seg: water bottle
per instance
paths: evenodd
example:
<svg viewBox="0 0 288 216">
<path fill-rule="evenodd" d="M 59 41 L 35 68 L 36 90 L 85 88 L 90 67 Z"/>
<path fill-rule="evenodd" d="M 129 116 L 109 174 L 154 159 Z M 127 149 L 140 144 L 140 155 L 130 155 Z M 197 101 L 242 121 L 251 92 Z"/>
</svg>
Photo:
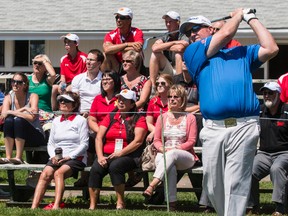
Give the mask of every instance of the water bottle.
<svg viewBox="0 0 288 216">
<path fill-rule="evenodd" d="M 58 161 L 62 159 L 63 157 L 62 151 L 63 153 L 63 151 L 61 147 L 57 147 L 55 150 L 55 159 Z"/>
</svg>

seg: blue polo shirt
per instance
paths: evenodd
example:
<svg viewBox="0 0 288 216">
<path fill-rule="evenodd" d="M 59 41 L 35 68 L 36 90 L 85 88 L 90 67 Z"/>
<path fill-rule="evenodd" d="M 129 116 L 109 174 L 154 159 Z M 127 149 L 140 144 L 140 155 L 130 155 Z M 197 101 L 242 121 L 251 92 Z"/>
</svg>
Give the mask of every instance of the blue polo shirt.
<svg viewBox="0 0 288 216">
<path fill-rule="evenodd" d="M 252 74 L 251 73 L 261 66 L 262 62 L 259 61 L 258 56 L 260 45 L 240 46 L 227 49 L 222 49 L 215 55 L 209 58 L 205 57 L 212 38 L 211 35 L 210 37 L 203 39 L 188 46 L 184 54 L 184 60 L 191 76 L 198 88 L 199 93 L 200 109 L 202 114 L 205 119 L 219 120 L 232 117 L 237 118 L 251 116 L 258 116 L 260 110 L 259 101 L 253 89 L 252 78 Z"/>
</svg>

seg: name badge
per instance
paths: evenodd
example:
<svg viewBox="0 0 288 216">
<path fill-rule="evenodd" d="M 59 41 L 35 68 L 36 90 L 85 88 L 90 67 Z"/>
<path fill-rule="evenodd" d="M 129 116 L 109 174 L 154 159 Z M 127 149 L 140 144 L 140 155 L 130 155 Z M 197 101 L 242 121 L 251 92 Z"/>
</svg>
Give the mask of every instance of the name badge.
<svg viewBox="0 0 288 216">
<path fill-rule="evenodd" d="M 123 139 L 115 139 L 115 147 L 114 152 L 118 152 L 122 150 L 123 148 Z"/>
</svg>

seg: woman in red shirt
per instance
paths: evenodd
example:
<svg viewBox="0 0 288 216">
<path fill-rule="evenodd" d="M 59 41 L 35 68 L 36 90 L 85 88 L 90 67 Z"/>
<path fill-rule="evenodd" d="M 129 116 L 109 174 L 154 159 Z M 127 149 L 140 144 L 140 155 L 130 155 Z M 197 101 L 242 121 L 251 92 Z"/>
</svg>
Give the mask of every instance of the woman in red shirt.
<svg viewBox="0 0 288 216">
<path fill-rule="evenodd" d="M 160 74 L 157 79 L 156 82 L 156 91 L 155 95 L 150 101 L 148 105 L 146 120 L 148 128 L 150 134 L 148 135 L 146 140 L 149 142 L 153 141 L 155 128 L 155 124 L 157 119 L 160 114 L 160 109 L 162 109 L 163 113 L 168 111 L 168 97 L 167 93 L 170 88 L 173 84 L 173 80 L 171 75 L 167 74 Z"/>
<path fill-rule="evenodd" d="M 121 209 L 125 208 L 124 196 L 125 186 L 125 173 L 129 172 L 137 167 L 137 162 L 142 153 L 143 149 L 141 146 L 145 139 L 148 130 L 144 115 L 140 116 L 137 112 L 136 103 L 136 93 L 130 90 L 123 89 L 118 96 L 118 101 L 117 106 L 119 111 L 113 115 L 112 114 L 106 115 L 102 122 L 100 124 L 96 139 L 96 148 L 97 158 L 93 164 L 90 172 L 89 183 L 90 205 L 89 209 L 96 209 L 97 203 L 100 193 L 104 176 L 109 173 L 111 180 L 116 192 L 117 201 L 116 208 Z"/>
</svg>

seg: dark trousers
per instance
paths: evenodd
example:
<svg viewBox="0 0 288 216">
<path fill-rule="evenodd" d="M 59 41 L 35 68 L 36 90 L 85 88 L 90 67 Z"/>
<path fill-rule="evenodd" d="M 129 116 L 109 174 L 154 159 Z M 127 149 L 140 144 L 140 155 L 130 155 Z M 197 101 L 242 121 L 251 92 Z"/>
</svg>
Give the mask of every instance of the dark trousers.
<svg viewBox="0 0 288 216">
<path fill-rule="evenodd" d="M 103 179 L 108 173 L 110 176 L 113 187 L 121 184 L 125 184 L 125 173 L 126 173 L 136 168 L 137 166 L 134 159 L 128 156 L 122 156 L 124 157 L 117 158 L 109 162 L 108 163 L 108 167 L 104 168 L 99 164 L 97 158 L 94 162 L 91 168 L 88 186 L 92 188 L 101 188 L 102 186 Z"/>
</svg>

